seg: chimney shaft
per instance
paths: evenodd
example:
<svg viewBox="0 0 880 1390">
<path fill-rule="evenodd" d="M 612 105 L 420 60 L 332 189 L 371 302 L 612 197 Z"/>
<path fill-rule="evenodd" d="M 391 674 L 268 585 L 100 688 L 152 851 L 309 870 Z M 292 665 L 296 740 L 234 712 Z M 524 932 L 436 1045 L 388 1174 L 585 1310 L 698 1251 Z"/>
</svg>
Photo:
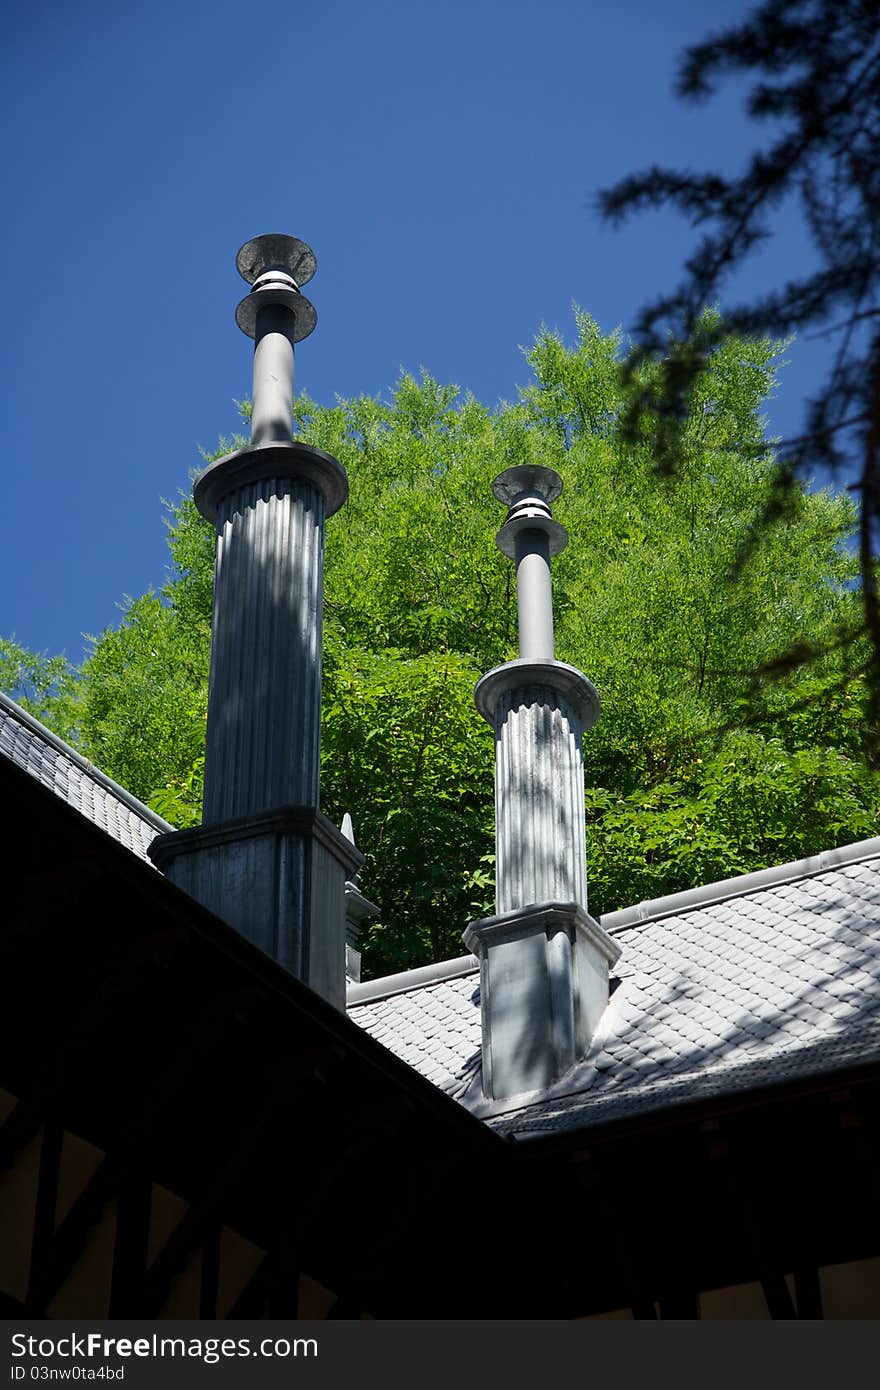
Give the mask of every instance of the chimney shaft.
<svg viewBox="0 0 880 1390">
<path fill-rule="evenodd" d="M 529 527 L 516 537 L 515 554 L 520 658 L 528 659 L 554 660 L 554 641 L 549 540 L 543 531 Z"/>
<path fill-rule="evenodd" d="M 563 490 L 560 477 L 550 469 L 532 466 L 506 470 L 493 483 L 494 496 L 508 507 L 508 516 L 496 539 L 499 548 L 516 562 L 520 657 L 490 672 L 476 685 L 476 706 L 494 728 L 496 747 L 496 917 L 469 925 L 464 940 L 480 959 L 483 1036 L 483 1083 L 486 1096 L 498 1098 L 547 1088 L 583 1056 L 608 997 L 608 969 L 621 952 L 588 914 L 582 735 L 599 717 L 599 695 L 581 672 L 555 659 L 549 559 L 567 545 L 567 531 L 551 517 L 550 505 Z"/>
<path fill-rule="evenodd" d="M 292 439 L 292 409 L 294 378 L 294 313 L 284 305 L 267 305 L 256 313 L 252 401 L 251 434 L 252 448 L 274 443 L 289 443 Z"/>
<path fill-rule="evenodd" d="M 297 238 L 271 234 L 246 243 L 238 253 L 237 268 L 252 287 L 236 310 L 237 325 L 255 341 L 251 445 L 210 464 L 194 482 L 194 501 L 217 532 L 203 827 L 158 838 L 150 853 L 171 879 L 340 1008 L 345 1006 L 345 882 L 363 861 L 358 851 L 319 811 L 322 606 L 324 523 L 347 499 L 347 477 L 336 459 L 291 437 L 294 345 L 313 331 L 317 314 L 299 290 L 315 271 L 314 252 Z"/>
</svg>

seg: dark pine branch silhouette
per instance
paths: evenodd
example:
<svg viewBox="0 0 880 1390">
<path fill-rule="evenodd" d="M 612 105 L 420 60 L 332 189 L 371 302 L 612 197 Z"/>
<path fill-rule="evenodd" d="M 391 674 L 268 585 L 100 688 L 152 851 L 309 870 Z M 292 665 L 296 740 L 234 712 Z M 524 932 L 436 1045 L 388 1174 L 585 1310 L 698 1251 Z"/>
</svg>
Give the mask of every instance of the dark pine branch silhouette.
<svg viewBox="0 0 880 1390">
<path fill-rule="evenodd" d="M 846 479 L 860 505 L 861 620 L 839 638 L 852 651 L 853 669 L 868 672 L 866 720 L 874 762 L 880 758 L 880 290 L 880 0 L 765 0 L 738 24 L 686 50 L 680 64 L 676 93 L 690 101 L 707 98 L 726 74 L 746 74 L 752 79 L 747 108 L 751 118 L 772 122 L 772 137 L 752 154 L 740 177 L 656 168 L 626 178 L 599 194 L 600 211 L 613 224 L 642 209 L 672 205 L 702 233 L 677 289 L 644 307 L 634 329 L 637 350 L 626 369 L 639 383 L 625 424 L 629 435 L 643 438 L 650 429 L 659 468 L 674 471 L 694 381 L 715 344 L 730 333 L 784 338 L 807 333 L 825 335 L 835 348 L 820 390 L 806 402 L 803 432 L 779 446 L 777 484 L 764 520 L 784 514 L 795 483 L 823 469 Z M 773 230 L 773 211 L 788 198 L 797 199 L 817 255 L 817 269 L 754 301 L 726 307 L 721 318 L 706 317 L 704 307 L 717 301 L 733 272 Z M 791 667 L 804 660 L 804 647 L 790 654 Z"/>
</svg>

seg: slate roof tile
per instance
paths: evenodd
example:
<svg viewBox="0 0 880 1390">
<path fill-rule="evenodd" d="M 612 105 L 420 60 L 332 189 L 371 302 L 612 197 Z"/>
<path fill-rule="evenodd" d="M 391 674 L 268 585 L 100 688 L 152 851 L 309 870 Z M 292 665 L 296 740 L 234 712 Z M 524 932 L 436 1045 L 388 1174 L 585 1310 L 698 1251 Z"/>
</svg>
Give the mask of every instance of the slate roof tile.
<svg viewBox="0 0 880 1390">
<path fill-rule="evenodd" d="M 588 1055 L 545 1098 L 518 1105 L 515 1098 L 488 1119 L 502 1133 L 525 1135 L 601 1123 L 641 1111 L 731 1093 L 880 1057 L 880 852 L 875 841 L 863 859 L 824 869 L 794 872 L 790 880 L 747 888 L 714 902 L 700 899 L 653 918 L 639 909 L 640 921 L 627 914 L 613 933 L 624 952 L 613 972 L 617 985 Z M 376 1039 L 466 1106 L 480 1095 L 480 1011 L 478 974 L 475 970 L 364 1000 L 350 1007 L 350 1016 Z M 143 860 L 155 834 L 173 828 L 0 694 L 0 752 Z"/>
<path fill-rule="evenodd" d="M 173 828 L 89 763 L 82 755 L 52 734 L 5 695 L 0 692 L 0 753 L 37 780 L 134 854 L 148 862 L 147 849 L 156 834 Z"/>
<path fill-rule="evenodd" d="M 554 1088 L 553 1097 L 517 1107 L 515 1100 L 489 1120 L 502 1133 L 528 1133 L 607 1122 L 633 1112 L 782 1081 L 793 1075 L 833 1070 L 851 1060 L 880 1059 L 880 856 L 638 923 L 614 931 L 624 953 L 613 972 L 618 981 L 590 1054 Z M 472 974 L 432 984 L 429 1032 L 458 1023 L 455 1058 L 446 1053 L 446 1079 L 438 1083 L 467 1103 L 480 1090 L 475 1076 L 480 1045 L 476 966 Z M 437 1055 L 438 1041 L 428 1037 L 427 990 L 354 1005 L 350 1016 L 397 1052 L 404 1018 L 412 1026 L 414 1004 L 429 1054 Z"/>
</svg>

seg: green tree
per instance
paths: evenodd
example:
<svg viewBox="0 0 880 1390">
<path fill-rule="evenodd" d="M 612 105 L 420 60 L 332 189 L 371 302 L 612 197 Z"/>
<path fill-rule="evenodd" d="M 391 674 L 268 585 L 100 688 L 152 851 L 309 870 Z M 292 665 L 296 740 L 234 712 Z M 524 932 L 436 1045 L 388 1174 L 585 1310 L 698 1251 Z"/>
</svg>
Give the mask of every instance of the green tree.
<svg viewBox="0 0 880 1390">
<path fill-rule="evenodd" d="M 74 707 L 78 685 L 75 671 L 64 657 L 33 653 L 13 639 L 0 637 L 0 690 L 17 694 L 24 707 L 36 717 L 50 724 L 59 733 L 75 742 L 76 735 Z"/>
<path fill-rule="evenodd" d="M 789 509 L 761 529 L 747 566 L 737 562 L 773 491 L 775 462 L 763 435 L 762 403 L 774 384 L 774 344 L 719 335 L 694 385 L 676 472 L 657 475 L 651 420 L 634 436 L 623 428 L 628 406 L 653 364 L 631 371 L 622 343 L 579 312 L 574 347 L 545 330 L 525 355 L 532 375 L 516 401 L 491 410 L 450 385 L 404 376 L 387 402 L 364 397 L 325 408 L 303 397 L 295 404 L 300 434 L 338 457 L 350 476 L 351 500 L 327 527 L 322 792 L 324 811 L 338 822 L 348 809 L 367 859 L 363 887 L 383 909 L 365 944 L 365 967 L 375 974 L 462 952 L 460 935 L 469 918 L 491 912 L 493 900 L 493 737 L 473 708 L 472 687 L 483 672 L 517 653 L 513 568 L 493 543 L 502 515 L 490 496 L 491 479 L 506 465 L 533 460 L 558 468 L 567 489 L 555 510 L 571 532 L 571 544 L 553 565 L 558 654 L 583 669 L 600 688 L 604 714 L 585 740 L 592 911 L 601 913 L 640 899 L 801 855 L 868 834 L 878 808 L 878 779 L 864 769 L 859 697 L 833 644 L 810 669 L 767 674 L 791 645 L 822 639 L 852 618 L 856 565 L 845 545 L 856 515 L 848 497 L 796 489 Z M 97 638 L 77 682 L 78 735 L 89 756 L 178 825 L 199 817 L 214 537 L 189 498 L 169 509 L 171 568 L 164 590 L 130 603 L 119 626 Z"/>
<path fill-rule="evenodd" d="M 704 101 L 731 74 L 750 79 L 746 110 L 767 132 L 737 175 L 655 167 L 628 177 L 598 196 L 602 213 L 615 223 L 646 207 L 673 206 L 699 234 L 677 286 L 644 307 L 634 330 L 639 349 L 630 357 L 630 369 L 642 387 L 629 395 L 627 431 L 637 435 L 648 417 L 653 426 L 657 464 L 668 472 L 677 469 L 682 431 L 687 432 L 693 408 L 692 391 L 713 348 L 726 334 L 788 336 L 808 330 L 827 339 L 831 350 L 825 379 L 807 402 L 802 432 L 780 443 L 775 481 L 748 541 L 790 505 L 798 506 L 799 483 L 824 468 L 851 481 L 861 503 L 858 530 L 862 604 L 837 627 L 809 635 L 785 655 L 793 666 L 835 646 L 849 657 L 849 670 L 867 672 L 870 680 L 859 683 L 872 761 L 880 761 L 880 181 L 880 6 L 876 0 L 762 0 L 743 20 L 685 51 L 679 64 L 677 91 L 686 101 Z M 734 273 L 771 233 L 781 206 L 798 208 L 815 254 L 811 268 L 752 301 L 725 304 L 724 320 L 705 321 L 704 306 L 727 294 Z"/>
</svg>

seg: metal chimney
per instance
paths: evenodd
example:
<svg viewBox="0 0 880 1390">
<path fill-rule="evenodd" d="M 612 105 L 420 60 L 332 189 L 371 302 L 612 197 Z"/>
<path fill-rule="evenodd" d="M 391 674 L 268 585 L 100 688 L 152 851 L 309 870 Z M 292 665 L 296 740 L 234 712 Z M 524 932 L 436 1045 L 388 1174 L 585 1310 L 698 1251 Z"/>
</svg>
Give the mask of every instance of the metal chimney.
<svg viewBox="0 0 880 1390">
<path fill-rule="evenodd" d="M 494 729 L 496 748 L 496 916 L 469 925 L 463 939 L 481 961 L 483 1084 L 486 1096 L 498 1098 L 547 1088 L 583 1057 L 608 998 L 608 972 L 621 950 L 588 913 L 582 735 L 599 717 L 599 696 L 582 672 L 555 659 L 550 562 L 569 542 L 565 529 L 551 517 L 550 505 L 563 491 L 559 474 L 541 466 L 506 469 L 493 483 L 494 496 L 509 509 L 495 542 L 516 564 L 520 657 L 489 672 L 475 687 L 476 706 Z"/>
<path fill-rule="evenodd" d="M 316 256 L 303 241 L 275 233 L 253 239 L 240 248 L 235 265 L 252 288 L 236 308 L 236 323 L 255 342 L 251 444 L 209 465 L 194 482 L 193 501 L 217 532 L 203 816 L 201 828 L 161 836 L 151 844 L 150 855 L 167 876 L 340 1008 L 345 1003 L 345 886 L 364 859 L 319 810 L 320 722 L 324 524 L 348 498 L 344 468 L 327 453 L 292 438 L 294 345 L 314 330 L 317 313 L 299 288 L 315 274 Z"/>
</svg>

